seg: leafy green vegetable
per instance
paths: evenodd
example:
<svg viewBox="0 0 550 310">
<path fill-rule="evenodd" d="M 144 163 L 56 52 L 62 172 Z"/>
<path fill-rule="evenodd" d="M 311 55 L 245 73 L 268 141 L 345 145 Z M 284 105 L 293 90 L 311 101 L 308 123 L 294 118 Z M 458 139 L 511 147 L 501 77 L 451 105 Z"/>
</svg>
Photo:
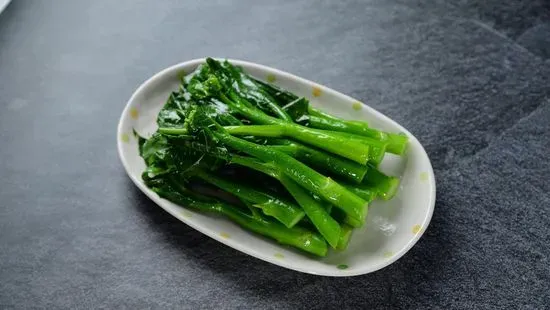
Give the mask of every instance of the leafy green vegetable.
<svg viewBox="0 0 550 310">
<path fill-rule="evenodd" d="M 305 213 L 297 206 L 292 203 L 268 193 L 257 190 L 247 185 L 237 183 L 227 180 L 208 172 L 199 169 L 194 175 L 236 196 L 262 210 L 264 214 L 272 216 L 288 227 L 292 227 L 304 217 Z"/>
<path fill-rule="evenodd" d="M 203 82 L 201 87 L 196 87 L 190 90 L 192 96 L 200 99 L 213 98 L 219 99 L 226 104 L 233 110 L 255 123 L 279 126 L 281 131 L 283 131 L 285 136 L 290 136 L 300 141 L 320 148 L 357 162 L 364 165 L 368 160 L 368 155 L 369 147 L 356 141 L 350 141 L 343 139 L 328 132 L 323 132 L 283 120 L 269 116 L 254 106 L 248 101 L 235 92 L 232 88 L 224 87 L 224 85 L 229 83 L 227 78 L 219 78 L 211 74 L 207 80 Z"/>
<path fill-rule="evenodd" d="M 346 224 L 344 224 L 341 229 L 341 233 L 340 237 L 336 246 L 336 249 L 340 251 L 346 250 L 348 246 L 353 232 L 353 227 L 350 226 Z"/>
<path fill-rule="evenodd" d="M 234 156 L 232 162 L 264 173 L 279 180 L 283 185 L 291 194 L 302 207 L 312 223 L 332 247 L 336 247 L 338 243 L 340 234 L 340 227 L 337 221 L 332 218 L 329 213 L 329 209 L 324 206 L 316 199 L 287 176 L 270 163 L 264 163 L 260 161 L 240 156 Z"/>
<path fill-rule="evenodd" d="M 327 246 L 325 240 L 318 234 L 299 227 L 289 228 L 254 213 L 249 214 L 232 205 L 219 201 L 213 201 L 210 199 L 203 199 L 199 194 L 189 191 L 181 184 L 172 178 L 157 178 L 157 179 L 146 181 L 146 184 L 161 197 L 169 200 L 173 202 L 201 212 L 214 213 L 225 216 L 244 228 L 276 240 L 282 244 L 289 245 L 318 256 L 325 256 L 327 252 Z"/>
<path fill-rule="evenodd" d="M 318 170 L 330 173 L 355 183 L 360 183 L 363 179 L 368 169 L 368 166 L 358 164 L 340 157 L 300 144 L 291 140 L 281 139 L 273 140 L 274 144 L 271 147 L 287 154 L 307 164 L 309 164 Z"/>
<path fill-rule="evenodd" d="M 395 195 L 399 184 L 399 178 L 386 175 L 377 168 L 387 151 L 403 155 L 407 144 L 406 137 L 373 129 L 363 122 L 343 120 L 327 114 L 310 106 L 308 100 L 254 78 L 227 61 L 222 62 L 210 58 L 189 75 L 182 77 L 179 89 L 171 93 L 157 117 L 158 131 L 146 139 L 137 134 L 139 151 L 147 167 L 141 176 L 145 184 L 161 197 L 198 211 L 218 214 L 228 218 L 244 228 L 320 257 L 326 255 L 329 246 L 337 250 L 344 250 L 350 242 L 353 228 L 362 226 L 368 213 L 368 204 L 376 198 L 389 199 Z"/>
<path fill-rule="evenodd" d="M 256 79 L 255 82 L 262 87 L 265 91 L 273 96 L 293 120 L 298 123 L 303 124 L 309 127 L 333 131 L 338 131 L 373 138 L 382 142 L 387 142 L 387 151 L 394 154 L 400 155 L 404 155 L 407 149 L 408 137 L 404 135 L 385 132 L 369 127 L 366 122 L 344 120 L 317 109 L 310 106 L 306 98 L 300 98 L 289 92 L 281 89 L 275 86 Z"/>
<path fill-rule="evenodd" d="M 384 199 L 384 200 L 388 200 L 394 197 L 398 190 L 400 182 L 398 178 L 386 175 L 382 172 L 372 165 L 370 165 L 368 172 L 364 179 L 363 184 L 370 186 L 370 188 L 376 192 L 378 196 Z"/>
</svg>

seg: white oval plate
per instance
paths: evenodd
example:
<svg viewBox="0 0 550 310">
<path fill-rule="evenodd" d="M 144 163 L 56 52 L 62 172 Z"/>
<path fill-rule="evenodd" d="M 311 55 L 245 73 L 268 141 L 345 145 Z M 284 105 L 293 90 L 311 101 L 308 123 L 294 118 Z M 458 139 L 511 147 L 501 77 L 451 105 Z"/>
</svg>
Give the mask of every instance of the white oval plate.
<svg viewBox="0 0 550 310">
<path fill-rule="evenodd" d="M 376 201 L 372 204 L 364 227 L 355 231 L 347 251 L 340 252 L 330 251 L 326 258 L 317 258 L 306 255 L 244 230 L 224 218 L 192 211 L 161 198 L 145 186 L 141 179 L 141 174 L 146 167 L 138 152 L 137 140 L 132 133 L 134 129 L 143 136 L 149 136 L 157 130 L 156 116 L 165 103 L 171 91 L 176 90 L 179 84 L 179 77 L 183 74 L 192 72 L 205 59 L 196 59 L 170 67 L 158 73 L 141 85 L 131 97 L 121 116 L 117 136 L 119 155 L 128 174 L 134 183 L 151 199 L 168 212 L 186 224 L 220 242 L 252 256 L 283 267 L 312 274 L 328 276 L 349 276 L 365 274 L 378 270 L 392 263 L 405 254 L 419 239 L 429 224 L 435 204 L 435 179 L 430 161 L 425 151 L 416 138 L 405 129 L 384 115 L 352 98 L 315 83 L 276 69 L 244 61 L 230 60 L 233 64 L 241 66 L 248 73 L 256 77 L 276 84 L 310 100 L 312 105 L 343 118 L 368 121 L 373 127 L 392 132 L 403 132 L 411 138 L 407 155 L 402 158 L 388 154 L 381 165 L 381 169 L 390 175 L 401 176 L 401 187 L 396 197 L 389 201 Z"/>
</svg>

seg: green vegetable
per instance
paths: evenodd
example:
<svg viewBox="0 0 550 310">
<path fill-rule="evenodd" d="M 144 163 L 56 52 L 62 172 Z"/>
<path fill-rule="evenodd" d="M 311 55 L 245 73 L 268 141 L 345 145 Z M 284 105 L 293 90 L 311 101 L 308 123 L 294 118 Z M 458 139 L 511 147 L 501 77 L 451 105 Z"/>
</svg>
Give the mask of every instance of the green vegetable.
<svg viewBox="0 0 550 310">
<path fill-rule="evenodd" d="M 193 79 L 195 87 L 190 89 L 191 96 L 198 100 L 219 99 L 224 103 L 232 110 L 247 118 L 253 122 L 268 125 L 277 125 L 282 134 L 341 156 L 357 162 L 364 165 L 368 160 L 368 155 L 369 147 L 356 141 L 349 141 L 333 135 L 329 133 L 313 129 L 270 116 L 261 111 L 231 88 L 227 86 L 231 82 L 222 75 L 209 75 L 207 80 L 201 82 Z"/>
<path fill-rule="evenodd" d="M 325 240 L 319 235 L 315 233 L 299 227 L 288 228 L 276 222 L 264 218 L 257 214 L 249 214 L 232 205 L 218 201 L 213 202 L 211 201 L 204 202 L 199 200 L 200 195 L 190 193 L 189 191 L 182 191 L 175 181 L 165 180 L 156 180 L 156 182 L 147 184 L 161 197 L 167 199 L 173 202 L 201 212 L 216 213 L 227 217 L 244 228 L 276 240 L 282 244 L 289 245 L 318 256 L 325 256 L 327 252 L 327 246 Z"/>
<path fill-rule="evenodd" d="M 313 166 L 318 170 L 325 171 L 355 183 L 360 183 L 363 179 L 369 167 L 365 165 L 360 165 L 356 163 L 301 144 L 290 140 L 279 139 L 274 141 L 276 145 L 272 145 L 271 147 L 292 156 L 297 159 Z"/>
<path fill-rule="evenodd" d="M 377 140 L 381 142 L 387 142 L 387 151 L 394 154 L 403 155 L 406 151 L 407 144 L 408 140 L 407 136 L 403 135 L 384 132 L 366 126 L 363 122 L 351 121 L 339 121 L 329 118 L 312 115 L 309 115 L 309 127 L 333 131 L 338 131 L 361 136 Z"/>
<path fill-rule="evenodd" d="M 345 178 L 353 182 L 360 183 L 364 177 L 368 168 L 366 165 L 361 165 L 338 156 L 333 155 L 298 143 L 291 140 L 282 139 L 272 140 L 276 144 L 271 146 L 274 149 L 287 154 L 297 159 L 313 166 L 318 169 L 327 171 L 334 174 Z M 279 125 L 251 125 L 249 126 L 227 126 L 223 128 L 232 135 L 274 137 L 282 137 L 284 132 Z M 380 154 L 376 153 L 370 160 L 380 161 Z M 379 149 L 383 149 L 384 145 Z"/>
<path fill-rule="evenodd" d="M 269 126 L 257 126 L 247 131 L 245 127 L 253 127 L 251 126 L 243 126 L 239 128 L 233 128 L 233 134 L 258 136 L 265 137 L 279 137 L 283 136 L 292 138 L 346 158 L 364 165 L 369 159 L 369 147 L 361 142 L 343 139 L 339 136 L 333 134 L 329 132 L 325 132 L 318 130 L 280 120 L 261 113 L 261 112 L 236 101 L 231 101 L 225 95 L 220 95 L 223 101 L 253 121 L 259 123 L 271 125 Z"/>
<path fill-rule="evenodd" d="M 367 212 L 366 203 L 363 199 L 350 192 L 332 179 L 324 176 L 292 157 L 268 147 L 260 145 L 232 136 L 226 132 L 224 128 L 217 124 L 197 107 L 188 113 L 186 123 L 186 127 L 181 129 L 165 128 L 159 128 L 159 132 L 167 134 L 185 134 L 193 133 L 197 136 L 210 139 L 211 143 L 220 143 L 237 151 L 246 153 L 267 162 L 272 162 L 280 168 L 287 175 L 306 189 L 345 211 L 351 217 L 361 222 L 363 222 Z"/>
<path fill-rule="evenodd" d="M 332 179 L 324 176 L 292 157 L 268 147 L 255 144 L 232 136 L 226 133 L 216 133 L 215 136 L 224 144 L 238 151 L 243 152 L 267 162 L 272 162 L 288 176 L 306 189 L 345 211 L 351 217 L 363 223 L 367 213 L 367 203 L 361 198 L 352 193 Z"/>
<path fill-rule="evenodd" d="M 374 188 L 369 187 L 352 185 L 347 185 L 346 188 L 358 196 L 364 199 L 365 201 L 370 202 L 374 200 L 380 192 L 378 188 L 372 189 Z"/>
<path fill-rule="evenodd" d="M 377 194 L 377 195 L 385 200 L 388 200 L 394 197 L 398 190 L 400 182 L 398 178 L 386 175 L 375 167 L 369 163 L 369 169 L 363 183 L 371 187 Z"/>
<path fill-rule="evenodd" d="M 257 80 L 253 80 L 259 85 L 268 93 L 272 95 L 289 115 L 297 122 L 315 128 L 333 131 L 338 131 L 372 138 L 383 142 L 387 142 L 387 151 L 394 154 L 401 155 L 405 154 L 408 143 L 408 137 L 404 135 L 385 132 L 369 127 L 366 122 L 344 120 L 317 109 L 310 106 L 306 98 L 301 98 L 291 93 L 283 90 L 273 85 Z"/>
<path fill-rule="evenodd" d="M 146 165 L 142 178 L 146 185 L 161 197 L 198 211 L 218 214 L 228 218 L 244 228 L 314 255 L 325 256 L 329 247 L 338 250 L 345 250 L 349 244 L 354 228 L 362 226 L 368 213 L 368 204 L 376 198 L 389 199 L 395 195 L 399 184 L 399 178 L 385 175 L 377 168 L 387 152 L 404 154 L 407 143 L 407 137 L 372 129 L 364 122 L 342 120 L 311 107 L 308 100 L 251 77 L 241 69 L 226 61 L 222 62 L 210 58 L 189 75 L 182 77 L 179 89 L 171 93 L 157 117 L 158 130 L 148 140 L 138 136 L 139 152 Z"/>
<path fill-rule="evenodd" d="M 195 172 L 195 176 L 200 178 L 238 197 L 247 202 L 253 203 L 251 205 L 262 210 L 264 214 L 271 216 L 275 218 L 288 227 L 292 227 L 304 217 L 304 212 L 297 206 L 292 203 L 264 192 L 256 190 L 246 185 L 237 183 L 227 180 L 208 172 L 201 170 Z"/>
<path fill-rule="evenodd" d="M 321 203 L 316 200 L 306 191 L 295 182 L 286 176 L 282 176 L 281 181 L 302 207 L 310 220 L 320 233 L 331 246 L 335 248 L 339 241 L 341 229 L 339 223 L 331 217 L 329 213 Z"/>
<path fill-rule="evenodd" d="M 346 224 L 343 224 L 341 228 L 341 232 L 340 237 L 337 244 L 336 249 L 340 251 L 344 251 L 348 246 L 351 239 L 351 237 L 353 233 L 353 227 L 350 226 Z"/>
<path fill-rule="evenodd" d="M 279 180 L 302 207 L 307 215 L 311 222 L 332 247 L 336 247 L 340 237 L 340 225 L 330 215 L 328 209 L 321 203 L 315 199 L 299 185 L 271 164 L 265 163 L 241 156 L 234 156 L 232 162 L 264 173 Z"/>
<path fill-rule="evenodd" d="M 227 83 L 230 84 L 235 93 L 263 111 L 286 121 L 292 122 L 292 118 L 280 107 L 278 105 L 275 99 L 252 81 L 250 77 L 242 72 L 239 68 L 233 66 L 227 61 L 220 63 L 208 57 L 207 63 L 211 69 L 213 74 L 222 79 L 226 80 Z"/>
</svg>

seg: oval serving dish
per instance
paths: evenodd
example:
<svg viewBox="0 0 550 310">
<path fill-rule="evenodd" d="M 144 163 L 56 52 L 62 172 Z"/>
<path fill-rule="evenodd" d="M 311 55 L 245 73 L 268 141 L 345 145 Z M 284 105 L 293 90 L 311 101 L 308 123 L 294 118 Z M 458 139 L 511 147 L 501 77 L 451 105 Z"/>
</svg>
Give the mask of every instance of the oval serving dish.
<svg viewBox="0 0 550 310">
<path fill-rule="evenodd" d="M 161 71 L 149 79 L 138 88 L 127 103 L 119 122 L 117 136 L 119 156 L 128 174 L 137 187 L 158 205 L 183 222 L 197 230 L 218 241 L 244 253 L 280 266 L 302 272 L 326 276 L 351 276 L 369 273 L 380 269 L 394 262 L 406 253 L 420 238 L 430 222 L 434 208 L 436 188 L 434 175 L 430 161 L 423 147 L 414 136 L 401 126 L 384 115 L 348 96 L 294 75 L 261 65 L 243 61 L 228 59 L 235 65 L 240 66 L 248 73 L 260 79 L 273 83 L 294 93 L 308 98 L 313 106 L 342 118 L 367 121 L 372 127 L 391 132 L 407 134 L 410 138 L 408 152 L 403 158 L 387 154 L 380 167 L 382 171 L 401 178 L 401 186 L 396 196 L 388 201 L 375 200 L 370 206 L 366 222 L 362 228 L 356 229 L 348 248 L 342 252 L 331 251 L 325 258 L 312 257 L 284 246 L 243 229 L 226 219 L 212 215 L 198 213 L 161 198 L 145 186 L 140 176 L 146 167 L 138 152 L 137 138 L 133 134 L 133 130 L 147 137 L 157 130 L 156 116 L 165 103 L 170 93 L 178 88 L 180 78 L 183 74 L 191 72 L 206 59 L 197 59 L 178 64 Z"/>
</svg>

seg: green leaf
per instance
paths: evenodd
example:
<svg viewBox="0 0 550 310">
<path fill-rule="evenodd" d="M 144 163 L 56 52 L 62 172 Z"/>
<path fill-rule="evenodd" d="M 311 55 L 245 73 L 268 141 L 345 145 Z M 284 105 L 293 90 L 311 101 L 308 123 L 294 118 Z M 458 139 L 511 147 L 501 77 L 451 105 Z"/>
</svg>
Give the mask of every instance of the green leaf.
<svg viewBox="0 0 550 310">
<path fill-rule="evenodd" d="M 279 106 L 276 100 L 268 92 L 264 90 L 247 74 L 243 72 L 242 68 L 233 65 L 226 60 L 222 64 L 218 65 L 230 80 L 230 85 L 237 95 L 243 98 L 247 101 L 267 114 L 286 120 L 291 121 L 291 119 Z"/>
<path fill-rule="evenodd" d="M 169 97 L 166 103 L 159 113 L 157 117 L 157 123 L 159 127 L 182 127 L 185 120 L 185 110 L 189 107 L 190 103 L 185 99 L 185 95 L 180 92 L 172 92 Z"/>
<path fill-rule="evenodd" d="M 138 150 L 141 157 L 142 151 L 142 149 L 144 144 L 147 139 L 139 135 L 135 129 L 133 129 L 133 133 L 134 135 L 138 140 Z"/>
<path fill-rule="evenodd" d="M 292 117 L 294 121 L 303 125 L 307 125 L 309 120 L 308 107 L 309 109 L 309 101 L 305 98 L 301 97 L 294 100 L 283 106 L 283 110 Z"/>
</svg>

